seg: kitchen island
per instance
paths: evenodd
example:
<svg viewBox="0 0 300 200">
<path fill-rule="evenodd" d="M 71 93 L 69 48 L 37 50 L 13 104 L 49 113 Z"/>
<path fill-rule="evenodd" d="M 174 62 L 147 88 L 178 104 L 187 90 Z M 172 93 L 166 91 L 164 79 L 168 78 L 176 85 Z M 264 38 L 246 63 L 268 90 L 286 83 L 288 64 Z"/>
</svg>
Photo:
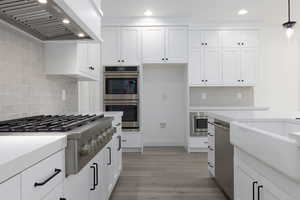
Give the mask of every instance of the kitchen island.
<svg viewBox="0 0 300 200">
<path fill-rule="evenodd" d="M 209 140 L 214 142 L 209 145 L 215 145 L 210 149 L 215 150 L 209 154 L 209 164 L 214 162 L 214 178 L 221 188 L 231 199 L 280 200 L 286 199 L 293 200 L 299 199 L 300 195 L 300 177 L 299 173 L 300 165 L 300 147 L 299 143 L 300 121 L 296 119 L 300 116 L 300 112 L 286 113 L 279 113 L 267 111 L 245 111 L 241 112 L 235 111 L 216 111 L 207 113 L 210 119 L 211 132 L 209 134 L 214 138 Z M 226 193 L 226 184 L 233 183 L 234 189 L 231 194 Z M 222 130 L 223 123 L 228 124 L 227 132 Z M 228 176 L 233 171 L 234 177 Z M 225 164 L 220 161 L 226 160 Z"/>
</svg>

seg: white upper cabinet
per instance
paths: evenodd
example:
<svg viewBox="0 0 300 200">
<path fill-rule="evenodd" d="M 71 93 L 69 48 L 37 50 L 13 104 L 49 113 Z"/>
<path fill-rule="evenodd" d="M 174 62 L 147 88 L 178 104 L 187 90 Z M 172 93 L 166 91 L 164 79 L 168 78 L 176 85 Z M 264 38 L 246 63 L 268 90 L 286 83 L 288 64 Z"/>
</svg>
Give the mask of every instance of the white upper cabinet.
<svg viewBox="0 0 300 200">
<path fill-rule="evenodd" d="M 125 63 L 125 65 L 130 65 L 135 66 L 140 65 L 140 30 L 137 28 L 121 28 L 121 43 L 120 47 L 121 51 L 121 62 Z"/>
<path fill-rule="evenodd" d="M 142 36 L 142 51 L 143 63 L 186 63 L 188 56 L 188 38 L 187 29 L 184 27 L 171 27 L 167 28 L 157 27 L 148 27 L 143 29 Z"/>
<path fill-rule="evenodd" d="M 187 30 L 188 29 L 179 27 L 180 28 L 167 28 L 166 31 L 166 46 L 165 51 L 166 59 L 168 63 L 186 63 L 187 61 L 188 55 L 188 43 Z"/>
<path fill-rule="evenodd" d="M 202 31 L 192 30 L 190 33 L 190 41 L 191 51 L 189 68 L 190 80 L 190 85 L 193 86 L 221 85 L 222 83 L 221 71 L 220 56 L 220 49 L 218 45 L 219 43 L 219 31 Z"/>
<path fill-rule="evenodd" d="M 102 33 L 104 42 L 103 43 L 103 52 L 102 50 L 103 65 L 120 65 L 120 33 L 119 28 L 104 28 Z"/>
<path fill-rule="evenodd" d="M 164 42 L 165 34 L 165 29 L 163 28 L 151 27 L 149 28 L 144 28 L 142 34 L 142 47 L 143 63 L 160 63 L 164 62 L 165 56 L 165 40 Z"/>
<path fill-rule="evenodd" d="M 100 75 L 100 44 L 96 43 L 89 43 L 74 42 L 70 43 L 47 43 L 45 46 L 45 51 L 46 73 L 48 75 L 64 75 L 74 77 L 80 80 L 98 80 Z"/>
<path fill-rule="evenodd" d="M 97 2 L 96 3 L 97 0 L 76 1 L 72 0 L 55 0 L 56 3 L 76 22 L 79 26 L 83 28 L 85 32 L 91 36 L 94 40 L 98 41 L 98 42 L 102 40 L 101 33 L 101 15 L 95 4 L 97 5 L 101 4 L 101 1 Z"/>
<path fill-rule="evenodd" d="M 132 27 L 125 28 L 115 27 L 110 28 L 103 28 L 103 37 L 104 41 L 103 44 L 103 65 L 108 66 L 117 66 L 122 65 L 133 66 L 140 65 L 140 29 Z"/>
<path fill-rule="evenodd" d="M 259 48 L 259 35 L 257 31 L 240 31 L 236 30 L 228 31 L 212 31 L 190 30 L 190 48 L 191 56 L 190 54 L 189 72 L 190 86 L 255 86 L 256 82 L 257 70 L 259 63 L 258 46 Z M 201 58 L 196 57 L 196 51 L 200 57 Z"/>
</svg>

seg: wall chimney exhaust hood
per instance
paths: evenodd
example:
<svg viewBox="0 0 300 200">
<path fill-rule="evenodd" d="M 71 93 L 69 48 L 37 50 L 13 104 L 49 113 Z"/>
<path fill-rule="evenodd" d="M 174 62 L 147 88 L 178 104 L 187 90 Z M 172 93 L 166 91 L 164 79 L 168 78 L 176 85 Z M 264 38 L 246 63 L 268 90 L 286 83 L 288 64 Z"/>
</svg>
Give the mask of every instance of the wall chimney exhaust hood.
<svg viewBox="0 0 300 200">
<path fill-rule="evenodd" d="M 10 24 L 26 32 L 39 39 L 44 41 L 53 40 L 72 40 L 91 39 L 91 37 L 71 18 L 52 0 L 42 1 L 45 3 L 41 3 L 37 0 L 0 0 L 0 18 Z"/>
</svg>

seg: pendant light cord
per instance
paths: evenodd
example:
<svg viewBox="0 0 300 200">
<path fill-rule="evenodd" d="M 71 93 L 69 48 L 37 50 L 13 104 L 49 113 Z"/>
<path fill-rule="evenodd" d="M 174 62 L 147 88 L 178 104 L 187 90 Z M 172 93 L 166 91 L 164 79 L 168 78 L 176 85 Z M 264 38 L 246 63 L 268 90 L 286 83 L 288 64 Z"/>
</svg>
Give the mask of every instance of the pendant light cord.
<svg viewBox="0 0 300 200">
<path fill-rule="evenodd" d="M 288 15 L 289 23 L 291 20 L 291 5 L 290 0 L 288 0 Z"/>
</svg>

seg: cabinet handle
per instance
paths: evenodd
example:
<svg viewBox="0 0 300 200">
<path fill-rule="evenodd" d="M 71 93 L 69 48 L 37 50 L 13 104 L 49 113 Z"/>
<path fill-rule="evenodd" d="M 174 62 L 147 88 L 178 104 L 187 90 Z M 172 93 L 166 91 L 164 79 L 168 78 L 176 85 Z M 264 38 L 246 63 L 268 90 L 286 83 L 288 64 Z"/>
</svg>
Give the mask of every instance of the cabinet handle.
<svg viewBox="0 0 300 200">
<path fill-rule="evenodd" d="M 252 184 L 252 188 L 253 196 L 252 195 L 253 199 L 254 200 L 255 200 L 255 190 L 256 184 L 258 184 L 257 180 L 256 182 L 255 180 Z"/>
<path fill-rule="evenodd" d="M 240 43 L 243 45 L 241 46 L 244 46 L 244 42 Z"/>
<path fill-rule="evenodd" d="M 213 147 L 212 149 L 211 146 L 208 146 L 208 148 L 210 151 L 214 151 Z"/>
<path fill-rule="evenodd" d="M 111 147 L 107 147 L 107 148 L 109 151 L 109 163 L 106 165 L 111 165 L 112 163 L 112 157 L 111 152 L 112 154 L 111 149 Z"/>
<path fill-rule="evenodd" d="M 121 62 L 121 60 L 118 60 L 118 62 Z"/>
<path fill-rule="evenodd" d="M 167 61 L 170 59 L 166 58 Z"/>
<path fill-rule="evenodd" d="M 96 167 L 93 165 L 89 167 L 92 169 L 93 169 L 93 187 L 89 190 L 94 191 L 95 190 L 96 184 Z"/>
<path fill-rule="evenodd" d="M 122 141 L 121 136 L 118 136 L 119 141 L 119 145 L 118 150 L 119 152 L 122 148 Z"/>
<path fill-rule="evenodd" d="M 34 187 L 37 187 L 42 186 L 46 184 L 56 176 L 63 171 L 60 169 L 55 169 L 54 171 L 55 173 L 49 177 L 49 178 L 42 182 L 38 183 L 39 182 L 34 183 Z"/>
<path fill-rule="evenodd" d="M 163 62 L 165 59 L 166 58 L 162 58 Z"/>
<path fill-rule="evenodd" d="M 99 182 L 99 172 L 98 163 L 94 163 L 92 164 L 96 166 L 96 173 L 95 178 L 96 176 L 95 186 L 98 186 Z"/>
<path fill-rule="evenodd" d="M 91 70 L 95 70 L 95 68 L 91 66 L 88 68 Z"/>
<path fill-rule="evenodd" d="M 125 61 L 126 60 L 122 60 L 120 61 L 124 63 Z"/>
<path fill-rule="evenodd" d="M 258 187 L 258 200 L 260 200 L 261 195 L 261 191 L 263 188 L 263 186 L 261 185 L 259 186 Z"/>
<path fill-rule="evenodd" d="M 208 136 L 213 137 L 215 135 L 208 133 Z"/>
<path fill-rule="evenodd" d="M 244 82 L 244 80 L 241 80 L 241 82 Z"/>
<path fill-rule="evenodd" d="M 208 82 L 208 80 L 205 80 L 205 82 Z"/>
<path fill-rule="evenodd" d="M 241 45 L 241 42 L 236 43 L 239 45 Z"/>
<path fill-rule="evenodd" d="M 66 198 L 61 198 L 58 200 L 66 200 Z"/>
<path fill-rule="evenodd" d="M 241 82 L 241 80 L 238 80 L 238 82 Z"/>
<path fill-rule="evenodd" d="M 208 44 L 209 43 L 205 43 L 206 47 Z"/>
<path fill-rule="evenodd" d="M 123 139 L 122 142 L 127 142 L 127 140 Z"/>
</svg>

